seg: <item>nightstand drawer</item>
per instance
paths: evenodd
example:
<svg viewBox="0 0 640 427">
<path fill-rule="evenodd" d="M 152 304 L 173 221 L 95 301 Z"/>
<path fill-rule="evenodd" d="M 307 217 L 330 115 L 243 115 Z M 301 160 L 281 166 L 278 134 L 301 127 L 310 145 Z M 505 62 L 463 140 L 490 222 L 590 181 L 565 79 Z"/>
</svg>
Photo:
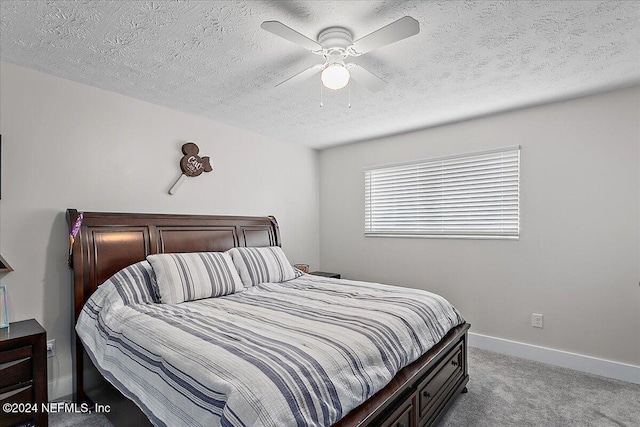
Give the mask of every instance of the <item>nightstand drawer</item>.
<svg viewBox="0 0 640 427">
<path fill-rule="evenodd" d="M 33 379 L 32 368 L 32 361 L 31 354 L 29 351 L 29 357 L 19 359 L 0 364 L 0 389 L 16 384 L 28 382 Z"/>
<path fill-rule="evenodd" d="M 7 403 L 25 403 L 33 401 L 33 388 L 30 384 L 25 386 L 16 388 L 12 390 L 0 393 L 0 405 Z"/>
<path fill-rule="evenodd" d="M 13 426 L 27 422 L 38 427 L 46 427 L 48 423 L 48 413 L 41 411 L 42 405 L 48 403 L 47 390 L 46 330 L 34 319 L 10 323 L 8 328 L 0 329 L 0 427 Z M 5 404 L 12 404 L 7 412 L 1 406 Z"/>
<path fill-rule="evenodd" d="M 11 412 L 7 413 L 3 410 L 4 404 L 25 403 L 33 404 L 34 398 L 34 392 L 33 388 L 30 384 L 29 386 L 24 387 L 0 394 L 0 427 L 9 426 L 22 422 L 30 420 L 34 418 L 35 414 L 23 411 Z"/>
<path fill-rule="evenodd" d="M 32 356 L 32 346 L 24 346 L 0 352 L 0 365 L 21 359 L 27 358 Z"/>
<path fill-rule="evenodd" d="M 319 271 L 313 271 L 308 274 L 324 277 L 331 278 L 340 279 L 342 274 L 329 272 Z"/>
</svg>

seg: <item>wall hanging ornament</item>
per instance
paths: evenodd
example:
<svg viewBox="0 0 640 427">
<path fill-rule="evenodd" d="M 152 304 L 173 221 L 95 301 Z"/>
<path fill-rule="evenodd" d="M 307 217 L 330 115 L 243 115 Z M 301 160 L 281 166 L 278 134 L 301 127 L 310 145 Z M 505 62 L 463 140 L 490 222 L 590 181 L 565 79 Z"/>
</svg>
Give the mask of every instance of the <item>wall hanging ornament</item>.
<svg viewBox="0 0 640 427">
<path fill-rule="evenodd" d="M 0 255 L 0 273 L 4 273 L 13 271 L 13 269 L 4 258 Z"/>
<path fill-rule="evenodd" d="M 194 142 L 189 142 L 182 145 L 183 156 L 180 162 L 180 166 L 182 173 L 178 179 L 174 184 L 169 191 L 169 194 L 172 195 L 176 193 L 184 181 L 188 177 L 195 177 L 200 175 L 204 172 L 211 172 L 213 169 L 210 163 L 210 159 L 208 156 L 202 157 L 198 156 L 199 148 Z"/>
</svg>

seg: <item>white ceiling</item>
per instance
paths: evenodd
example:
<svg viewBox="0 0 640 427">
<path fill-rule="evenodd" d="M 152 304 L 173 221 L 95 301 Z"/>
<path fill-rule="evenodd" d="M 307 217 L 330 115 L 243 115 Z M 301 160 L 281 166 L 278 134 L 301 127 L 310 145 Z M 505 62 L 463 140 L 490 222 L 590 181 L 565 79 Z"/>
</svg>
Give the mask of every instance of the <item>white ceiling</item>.
<svg viewBox="0 0 640 427">
<path fill-rule="evenodd" d="M 640 1 L 198 1 L 1 1 L 0 60 L 9 62 L 249 130 L 282 140 L 319 148 L 417 129 L 500 111 L 640 83 Z M 408 14 L 420 22 L 420 34 L 353 59 L 390 83 L 380 92 L 372 93 L 354 83 L 351 87 L 351 108 L 347 108 L 348 90 L 324 91 L 324 105 L 321 109 L 319 74 L 292 88 L 274 88 L 277 83 L 321 61 L 318 56 L 260 29 L 261 21 L 278 20 L 315 40 L 321 29 L 335 25 L 348 28 L 357 39 Z"/>
</svg>

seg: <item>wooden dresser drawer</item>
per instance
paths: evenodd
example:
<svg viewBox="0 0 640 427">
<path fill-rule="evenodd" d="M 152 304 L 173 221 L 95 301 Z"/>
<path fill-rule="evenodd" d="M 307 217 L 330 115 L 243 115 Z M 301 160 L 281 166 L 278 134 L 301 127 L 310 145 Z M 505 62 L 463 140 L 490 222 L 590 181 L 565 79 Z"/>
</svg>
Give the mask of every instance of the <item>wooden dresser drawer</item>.
<svg viewBox="0 0 640 427">
<path fill-rule="evenodd" d="M 0 353 L 0 365 L 3 364 L 32 356 L 32 346 L 23 346 L 25 347 L 20 347 L 2 351 Z"/>
<path fill-rule="evenodd" d="M 435 410 L 442 399 L 448 394 L 450 390 L 464 374 L 463 347 L 461 343 L 458 346 L 454 347 L 441 363 L 434 369 L 418 387 L 417 396 L 418 400 L 419 416 L 421 420 L 431 414 Z"/>
<path fill-rule="evenodd" d="M 23 386 L 0 393 L 0 404 L 11 403 L 25 403 L 32 402 L 33 398 L 33 388 L 31 384 Z"/>
<path fill-rule="evenodd" d="M 27 346 L 2 352 L 0 354 L 0 389 L 17 384 L 31 381 L 33 379 L 32 366 L 32 350 L 31 346 Z"/>
</svg>

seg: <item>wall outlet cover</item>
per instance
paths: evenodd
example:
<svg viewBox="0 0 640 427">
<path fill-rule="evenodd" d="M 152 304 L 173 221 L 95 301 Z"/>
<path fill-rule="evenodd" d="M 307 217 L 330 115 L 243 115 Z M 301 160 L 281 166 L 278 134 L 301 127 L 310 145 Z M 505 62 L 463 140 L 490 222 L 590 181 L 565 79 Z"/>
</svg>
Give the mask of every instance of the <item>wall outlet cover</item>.
<svg viewBox="0 0 640 427">
<path fill-rule="evenodd" d="M 51 340 L 48 340 L 46 344 L 46 350 L 47 356 L 48 358 L 55 357 L 55 339 Z"/>
<path fill-rule="evenodd" d="M 532 326 L 536 328 L 543 328 L 543 315 L 541 314 L 533 313 L 532 316 Z"/>
</svg>

